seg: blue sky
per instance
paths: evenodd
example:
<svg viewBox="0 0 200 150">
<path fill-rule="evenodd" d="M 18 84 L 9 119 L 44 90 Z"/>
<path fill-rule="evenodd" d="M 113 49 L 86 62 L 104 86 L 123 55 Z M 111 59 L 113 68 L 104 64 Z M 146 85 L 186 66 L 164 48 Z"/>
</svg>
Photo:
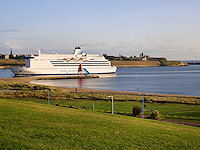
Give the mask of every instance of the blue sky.
<svg viewBox="0 0 200 150">
<path fill-rule="evenodd" d="M 138 55 L 142 52 L 153 57 L 165 57 L 170 60 L 195 60 L 200 59 L 200 0 L 0 0 L 0 53 L 9 53 L 9 49 L 13 48 L 14 54 L 20 54 L 36 53 L 36 48 L 42 48 L 43 53 L 49 53 L 53 51 L 60 53 L 72 53 L 75 46 L 80 46 L 87 53 L 91 53 L 106 54 L 118 56 L 120 54 L 127 56 Z"/>
</svg>

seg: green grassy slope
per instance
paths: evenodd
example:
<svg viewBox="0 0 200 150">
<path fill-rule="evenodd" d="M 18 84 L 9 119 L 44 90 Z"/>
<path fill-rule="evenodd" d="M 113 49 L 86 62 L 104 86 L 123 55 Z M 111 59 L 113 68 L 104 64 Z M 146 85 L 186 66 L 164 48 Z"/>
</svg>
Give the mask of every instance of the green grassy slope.
<svg viewBox="0 0 200 150">
<path fill-rule="evenodd" d="M 197 126 L 200 125 L 200 112 L 199 105 L 180 104 L 176 103 L 145 103 L 146 107 L 146 111 L 145 115 L 147 115 L 147 116 L 151 114 L 151 109 L 155 109 L 159 111 L 162 115 L 162 120 L 173 121 L 184 122 L 188 122 L 195 123 Z M 60 106 L 64 106 L 69 107 L 71 106 L 75 108 L 80 108 L 83 106 L 87 107 L 85 109 L 92 111 L 93 109 L 93 103 L 95 103 L 95 111 L 101 112 L 103 113 L 107 112 L 111 113 L 111 103 L 110 101 L 100 100 L 94 100 L 80 99 L 60 100 L 54 100 L 51 96 L 50 99 L 50 104 L 57 104 Z M 132 101 L 114 101 L 114 112 L 119 114 L 128 115 L 132 115 L 132 110 L 134 106 L 137 106 L 142 107 L 142 102 Z M 28 98 L 26 97 L 24 98 L 15 98 L 15 100 L 26 101 L 30 101 L 36 103 L 36 102 L 41 103 L 46 103 L 47 105 L 47 99 Z"/>
<path fill-rule="evenodd" d="M 3 99 L 0 99 L 0 149 L 200 149 L 200 128 L 181 125 L 151 120 L 145 120 L 137 118 L 119 115 L 114 115 L 95 112 L 84 110 L 73 109 L 61 107 L 51 106 L 29 102 Z"/>
<path fill-rule="evenodd" d="M 21 66 L 25 65 L 25 59 L 18 60 L 14 59 L 0 59 L 0 66 L 9 66 L 7 65 L 16 66 Z"/>
</svg>

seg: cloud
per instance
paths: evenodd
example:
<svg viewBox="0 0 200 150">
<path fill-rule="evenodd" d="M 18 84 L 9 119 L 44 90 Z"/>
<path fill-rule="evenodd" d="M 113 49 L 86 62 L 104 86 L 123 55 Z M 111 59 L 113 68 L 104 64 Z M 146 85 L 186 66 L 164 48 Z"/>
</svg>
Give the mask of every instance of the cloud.
<svg viewBox="0 0 200 150">
<path fill-rule="evenodd" d="M 19 45 L 20 44 L 16 42 L 12 42 L 4 41 L 0 43 L 0 49 L 8 49 L 12 48 L 17 49 L 21 49 L 23 48 Z"/>
<path fill-rule="evenodd" d="M 12 37 L 13 39 L 22 40 L 36 40 L 36 38 L 32 37 Z"/>
<path fill-rule="evenodd" d="M 106 42 L 100 42 L 98 43 L 84 44 L 78 45 L 81 47 L 94 48 L 100 48 L 109 46 L 110 45 Z"/>
<path fill-rule="evenodd" d="M 14 29 L 0 29 L 0 32 L 24 32 L 29 31 L 25 28 L 18 28 Z"/>
<path fill-rule="evenodd" d="M 156 49 L 156 50 L 160 51 L 164 50 L 165 51 L 173 52 L 177 51 L 181 51 L 183 48 L 179 46 L 175 45 L 160 45 L 154 49 Z"/>
<path fill-rule="evenodd" d="M 191 52 L 196 53 L 200 53 L 200 49 L 198 48 L 189 48 L 188 50 Z"/>
</svg>

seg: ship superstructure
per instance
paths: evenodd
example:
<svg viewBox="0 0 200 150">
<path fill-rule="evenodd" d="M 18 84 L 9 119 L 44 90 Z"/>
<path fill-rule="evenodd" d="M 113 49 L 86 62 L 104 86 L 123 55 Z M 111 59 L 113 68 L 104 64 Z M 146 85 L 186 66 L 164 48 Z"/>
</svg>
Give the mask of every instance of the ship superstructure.
<svg viewBox="0 0 200 150">
<path fill-rule="evenodd" d="M 102 56 L 94 54 L 87 54 L 87 55 L 79 48 L 81 47 L 76 47 L 74 51 L 74 54 L 56 54 L 58 53 L 50 54 L 43 54 L 41 53 L 41 49 L 38 49 L 38 56 L 30 55 L 32 56 L 26 57 L 26 62 L 24 67 L 12 68 L 10 68 L 11 70 L 16 76 L 21 75 L 76 75 L 78 72 L 79 65 L 81 64 L 83 69 L 84 74 L 100 74 L 111 73 L 115 73 L 117 68 L 115 66 L 111 66 L 110 61 L 109 61 Z"/>
</svg>

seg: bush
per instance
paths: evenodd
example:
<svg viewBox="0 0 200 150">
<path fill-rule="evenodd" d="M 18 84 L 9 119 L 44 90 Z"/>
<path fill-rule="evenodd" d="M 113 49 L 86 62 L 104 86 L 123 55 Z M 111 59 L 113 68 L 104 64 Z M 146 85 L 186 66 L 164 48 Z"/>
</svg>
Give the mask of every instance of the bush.
<svg viewBox="0 0 200 150">
<path fill-rule="evenodd" d="M 135 106 L 135 108 L 134 106 L 132 112 L 133 110 L 133 116 L 136 117 L 140 116 L 142 111 L 142 110 L 139 106 Z"/>
<path fill-rule="evenodd" d="M 158 113 L 160 112 L 154 109 L 152 111 L 151 109 L 151 114 L 150 118 L 153 119 L 160 119 L 161 117 L 160 113 Z"/>
</svg>

